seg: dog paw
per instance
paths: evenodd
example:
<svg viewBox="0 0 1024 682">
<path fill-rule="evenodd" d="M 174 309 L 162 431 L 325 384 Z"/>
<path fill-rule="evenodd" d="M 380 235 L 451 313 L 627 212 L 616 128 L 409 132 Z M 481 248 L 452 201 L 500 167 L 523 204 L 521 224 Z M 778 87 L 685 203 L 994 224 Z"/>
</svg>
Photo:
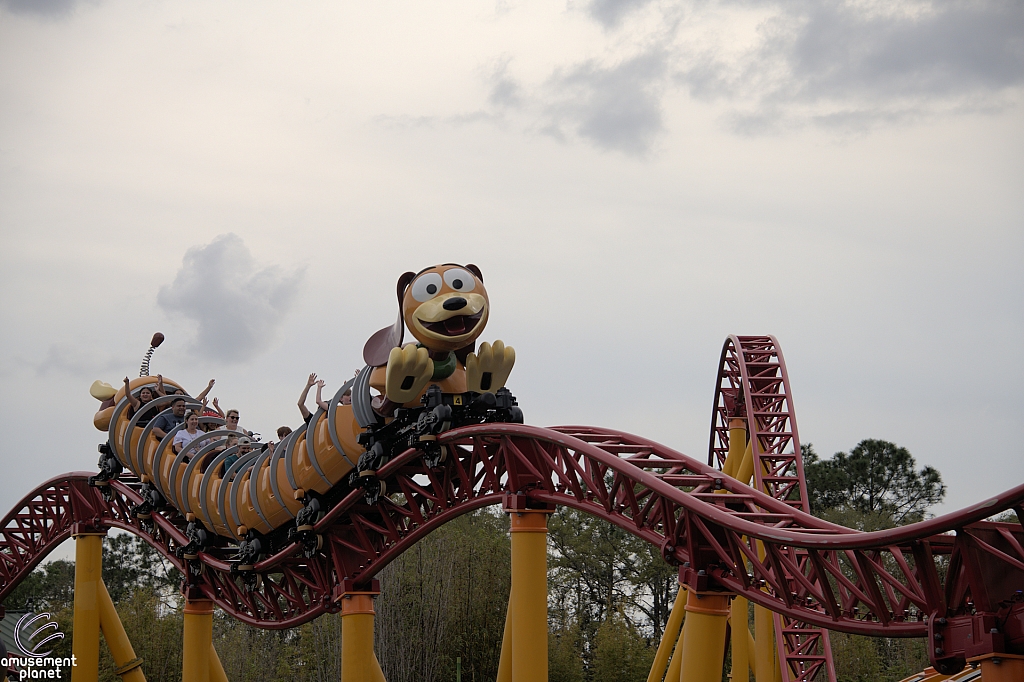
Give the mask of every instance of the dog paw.
<svg viewBox="0 0 1024 682">
<path fill-rule="evenodd" d="M 429 381 L 433 373 L 433 363 L 426 348 L 418 348 L 414 345 L 409 345 L 403 348 L 393 348 L 390 353 L 386 369 L 385 390 L 387 398 L 393 402 L 403 404 L 411 401 L 418 397 Z"/>
<path fill-rule="evenodd" d="M 486 342 L 482 343 L 476 353 L 470 353 L 466 358 L 467 386 L 468 391 L 493 393 L 504 386 L 515 362 L 515 350 L 510 346 L 505 346 L 501 340 L 496 340 L 493 345 Z"/>
</svg>

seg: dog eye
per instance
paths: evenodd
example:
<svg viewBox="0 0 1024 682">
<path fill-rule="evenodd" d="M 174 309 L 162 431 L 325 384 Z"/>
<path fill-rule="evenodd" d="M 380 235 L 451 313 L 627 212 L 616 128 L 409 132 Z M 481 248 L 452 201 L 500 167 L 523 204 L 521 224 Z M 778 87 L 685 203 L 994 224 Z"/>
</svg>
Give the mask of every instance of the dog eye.
<svg viewBox="0 0 1024 682">
<path fill-rule="evenodd" d="M 473 275 L 464 269 L 454 268 L 444 272 L 444 280 L 449 287 L 457 291 L 464 292 L 472 291 L 475 287 L 475 281 Z"/>
<path fill-rule="evenodd" d="M 422 303 L 434 297 L 440 290 L 443 284 L 441 276 L 435 272 L 423 274 L 412 283 L 411 294 L 415 300 Z"/>
</svg>

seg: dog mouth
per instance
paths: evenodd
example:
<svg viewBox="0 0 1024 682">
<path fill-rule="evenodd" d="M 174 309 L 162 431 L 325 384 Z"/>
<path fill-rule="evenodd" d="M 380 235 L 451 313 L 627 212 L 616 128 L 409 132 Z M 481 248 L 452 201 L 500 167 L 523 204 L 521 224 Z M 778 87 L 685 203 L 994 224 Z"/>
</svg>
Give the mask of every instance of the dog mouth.
<svg viewBox="0 0 1024 682">
<path fill-rule="evenodd" d="M 473 315 L 458 315 L 436 322 L 425 322 L 420 319 L 420 324 L 427 330 L 441 336 L 454 337 L 466 335 L 472 331 L 477 325 L 482 317 L 483 310 Z"/>
</svg>

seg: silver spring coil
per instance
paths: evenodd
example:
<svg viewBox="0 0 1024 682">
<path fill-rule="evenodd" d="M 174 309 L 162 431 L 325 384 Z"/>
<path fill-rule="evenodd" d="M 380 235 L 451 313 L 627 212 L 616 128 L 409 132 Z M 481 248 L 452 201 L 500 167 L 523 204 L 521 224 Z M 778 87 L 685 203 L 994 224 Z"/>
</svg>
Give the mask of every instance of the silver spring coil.
<svg viewBox="0 0 1024 682">
<path fill-rule="evenodd" d="M 155 350 L 155 347 L 151 346 L 144 357 L 143 361 L 140 368 L 140 377 L 146 377 L 150 376 L 150 362 L 153 354 Z"/>
</svg>

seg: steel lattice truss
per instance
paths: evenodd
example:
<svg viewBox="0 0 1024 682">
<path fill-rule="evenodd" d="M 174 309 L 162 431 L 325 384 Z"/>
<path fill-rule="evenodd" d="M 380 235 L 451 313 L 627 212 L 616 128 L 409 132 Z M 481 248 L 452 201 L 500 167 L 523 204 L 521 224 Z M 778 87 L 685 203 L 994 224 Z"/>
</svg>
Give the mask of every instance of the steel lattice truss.
<svg viewBox="0 0 1024 682">
<path fill-rule="evenodd" d="M 438 438 L 447 455 L 441 467 L 427 469 L 418 450 L 408 450 L 378 471 L 389 493 L 370 507 L 359 490 L 351 490 L 314 527 L 324 542 L 313 558 L 305 558 L 298 543 L 283 547 L 248 571 L 238 571 L 234 545 L 215 546 L 191 561 L 179 559 L 175 551 L 187 544 L 184 519 L 170 507 L 142 521 L 130 512 L 141 501 L 136 478 L 111 481 L 111 501 L 87 484 L 88 472 L 55 477 L 24 498 L 3 520 L 0 529 L 0 601 L 58 544 L 74 533 L 119 528 L 141 535 L 186 576 L 185 592 L 191 597 L 206 596 L 235 618 L 262 628 L 289 628 L 338 608 L 339 595 L 353 586 L 366 585 L 383 567 L 433 530 L 457 516 L 483 506 L 514 501 L 513 507 L 567 505 L 609 521 L 659 548 L 665 560 L 680 567 L 680 579 L 696 591 L 729 591 L 773 610 L 780 656 L 787 681 L 813 680 L 823 671 L 833 678 L 826 628 L 867 635 L 928 637 L 933 663 L 942 672 L 954 672 L 968 657 L 993 652 L 1024 653 L 1024 534 L 1021 523 L 990 523 L 982 520 L 1010 508 L 1024 521 L 1024 485 L 956 513 L 893 530 L 862 534 L 809 516 L 792 398 L 782 353 L 773 337 L 733 337 L 725 341 L 717 384 L 708 465 L 644 438 L 606 429 L 573 426 L 551 429 L 509 424 L 486 424 L 450 431 Z M 720 472 L 728 447 L 730 418 L 744 417 L 756 462 L 752 488 Z"/>
<path fill-rule="evenodd" d="M 780 346 L 773 336 L 729 336 L 723 346 L 716 389 L 708 463 L 721 468 L 729 448 L 729 421 L 740 417 L 746 422 L 754 463 L 754 487 L 805 512 L 809 511 L 796 419 L 792 404 L 788 375 Z M 784 682 L 801 682 L 814 679 L 822 670 L 830 682 L 835 682 L 836 675 L 827 631 L 783 614 L 775 614 L 774 621 L 776 638 Z M 801 567 L 808 561 L 807 554 L 798 550 L 796 560 Z"/>
<path fill-rule="evenodd" d="M 75 531 L 112 527 L 130 530 L 145 538 L 191 578 L 190 590 L 206 595 L 233 617 L 264 628 L 290 628 L 335 608 L 343 580 L 362 583 L 436 527 L 467 511 L 502 501 L 507 494 L 523 495 L 528 504 L 570 506 L 605 519 L 660 548 L 667 561 L 680 564 L 682 579 L 695 590 L 728 590 L 801 622 L 853 633 L 892 636 L 944 635 L 943 660 L 967 657 L 986 644 L 975 635 L 989 623 L 1002 634 L 989 636 L 989 646 L 1008 651 L 1024 650 L 1024 603 L 1018 590 L 1024 583 L 1024 531 L 1019 524 L 982 523 L 983 517 L 1024 504 L 1024 485 L 955 514 L 889 531 L 859 533 L 826 523 L 744 485 L 706 465 L 646 439 L 608 430 L 580 427 L 549 429 L 516 425 L 481 425 L 450 432 L 440 439 L 449 456 L 442 469 L 428 470 L 415 450 L 408 451 L 380 470 L 392 494 L 370 508 L 356 490 L 336 506 L 317 526 L 325 541 L 321 553 L 307 561 L 294 544 L 256 565 L 253 573 L 238 573 L 220 551 L 200 555 L 203 571 L 191 571 L 172 552 L 185 541 L 178 518 L 155 515 L 151 532 L 127 511 L 140 500 L 132 485 L 116 481 L 114 499 L 109 503 L 85 482 L 86 473 L 55 478 L 30 495 L 4 519 L 0 535 L 3 583 L 1 600 L 49 550 Z"/>
</svg>

